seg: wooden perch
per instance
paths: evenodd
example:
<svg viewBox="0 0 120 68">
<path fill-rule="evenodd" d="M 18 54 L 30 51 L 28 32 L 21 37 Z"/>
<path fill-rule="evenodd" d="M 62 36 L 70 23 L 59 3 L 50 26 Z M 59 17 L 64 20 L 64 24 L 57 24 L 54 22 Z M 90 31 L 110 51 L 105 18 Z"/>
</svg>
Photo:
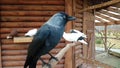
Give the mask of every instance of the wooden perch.
<svg viewBox="0 0 120 68">
<path fill-rule="evenodd" d="M 78 42 L 74 42 L 76 43 L 68 43 L 59 53 L 55 56 L 59 61 L 54 60 L 56 59 L 52 59 L 48 62 L 51 66 L 51 68 L 54 68 L 56 64 L 60 61 L 67 51 L 73 46 L 80 45 L 82 43 Z M 46 65 L 41 68 L 50 68 Z"/>
<path fill-rule="evenodd" d="M 13 30 L 12 30 L 8 36 L 5 38 L 9 39 L 13 39 L 14 36 L 17 36 L 18 32 L 18 31 L 19 30 L 15 29 Z"/>
</svg>

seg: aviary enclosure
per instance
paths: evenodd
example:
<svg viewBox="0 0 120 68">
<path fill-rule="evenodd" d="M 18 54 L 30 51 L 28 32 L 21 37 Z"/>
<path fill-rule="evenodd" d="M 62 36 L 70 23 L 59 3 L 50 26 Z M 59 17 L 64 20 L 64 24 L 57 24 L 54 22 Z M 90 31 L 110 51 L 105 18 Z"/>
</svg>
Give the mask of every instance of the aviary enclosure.
<svg viewBox="0 0 120 68">
<path fill-rule="evenodd" d="M 103 6 L 99 5 L 101 6 L 92 7 L 85 9 L 85 8 L 90 6 L 93 1 L 93 0 L 51 0 L 9 0 L 1 0 L 0 5 L 1 3 L 0 7 L 1 11 L 0 10 L 1 15 L 0 24 L 0 47 L 0 68 L 23 68 L 23 67 L 25 60 L 28 46 L 30 42 L 23 42 L 28 40 L 22 39 L 22 43 L 21 41 L 18 41 L 16 44 L 13 39 L 6 39 L 6 36 L 14 29 L 18 29 L 18 36 L 16 37 L 23 37 L 26 32 L 31 29 L 35 28 L 39 28 L 45 22 L 54 14 L 58 12 L 63 11 L 70 15 L 75 16 L 77 19 L 71 23 L 67 24 L 65 32 L 66 31 L 67 33 L 70 29 L 74 29 L 73 28 L 85 33 L 86 34 L 88 38 L 85 40 L 88 42 L 88 46 L 81 44 L 77 46 L 70 48 L 64 56 L 55 67 L 56 68 L 87 68 L 91 67 L 92 68 L 101 67 L 108 68 L 112 68 L 112 67 L 106 64 L 100 63 L 100 62 L 95 60 L 95 47 L 94 40 L 95 42 L 94 35 L 94 28 L 95 24 L 94 19 L 95 19 L 94 14 L 94 10 L 91 9 L 97 8 L 101 8 Z M 50 52 L 54 55 L 55 55 L 63 48 L 65 47 L 68 42 L 67 42 L 63 39 L 61 39 L 61 40 L 57 47 Z M 120 0 L 112 0 L 111 2 L 103 5 L 104 6 L 110 5 L 115 3 L 120 2 Z M 50 57 L 48 55 L 44 55 L 46 56 L 43 56 L 43 59 L 47 61 Z M 41 63 L 42 62 L 38 61 L 37 66 L 37 68 L 39 68 L 41 67 Z M 85 11 L 88 10 L 90 11 Z"/>
</svg>

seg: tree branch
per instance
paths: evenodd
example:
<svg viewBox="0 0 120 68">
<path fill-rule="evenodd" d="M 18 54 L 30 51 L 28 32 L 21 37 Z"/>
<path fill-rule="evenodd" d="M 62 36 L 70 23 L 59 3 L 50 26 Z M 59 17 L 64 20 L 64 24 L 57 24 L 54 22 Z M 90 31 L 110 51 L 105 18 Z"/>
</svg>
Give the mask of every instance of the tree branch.
<svg viewBox="0 0 120 68">
<path fill-rule="evenodd" d="M 80 45 L 82 43 L 78 42 L 74 42 L 76 43 L 68 43 L 59 53 L 55 56 L 59 61 L 54 60 L 56 59 L 52 59 L 48 62 L 51 66 L 51 68 L 54 68 L 56 64 L 60 61 L 67 51 L 73 46 Z M 45 65 L 41 68 L 50 68 L 46 65 Z"/>
</svg>

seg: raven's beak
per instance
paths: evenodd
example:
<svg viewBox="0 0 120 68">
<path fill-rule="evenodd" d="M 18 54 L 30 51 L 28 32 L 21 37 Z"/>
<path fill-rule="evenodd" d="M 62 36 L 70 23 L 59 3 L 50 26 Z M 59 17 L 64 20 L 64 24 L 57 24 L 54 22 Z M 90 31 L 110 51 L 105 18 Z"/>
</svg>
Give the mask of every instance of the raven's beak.
<svg viewBox="0 0 120 68">
<path fill-rule="evenodd" d="M 71 21 L 76 19 L 76 17 L 70 16 L 68 16 L 68 21 Z"/>
</svg>

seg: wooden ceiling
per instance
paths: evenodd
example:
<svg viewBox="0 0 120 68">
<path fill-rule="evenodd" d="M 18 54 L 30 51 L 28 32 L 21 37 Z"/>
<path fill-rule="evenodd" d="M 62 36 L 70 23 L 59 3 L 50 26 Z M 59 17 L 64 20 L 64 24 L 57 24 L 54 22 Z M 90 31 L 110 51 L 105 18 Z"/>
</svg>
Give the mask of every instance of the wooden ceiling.
<svg viewBox="0 0 120 68">
<path fill-rule="evenodd" d="M 99 11 L 95 11 L 95 22 L 96 26 L 100 26 L 109 25 L 116 25 L 120 24 L 120 3 L 118 3 L 113 5 L 112 5 L 106 8 L 100 9 Z"/>
</svg>

